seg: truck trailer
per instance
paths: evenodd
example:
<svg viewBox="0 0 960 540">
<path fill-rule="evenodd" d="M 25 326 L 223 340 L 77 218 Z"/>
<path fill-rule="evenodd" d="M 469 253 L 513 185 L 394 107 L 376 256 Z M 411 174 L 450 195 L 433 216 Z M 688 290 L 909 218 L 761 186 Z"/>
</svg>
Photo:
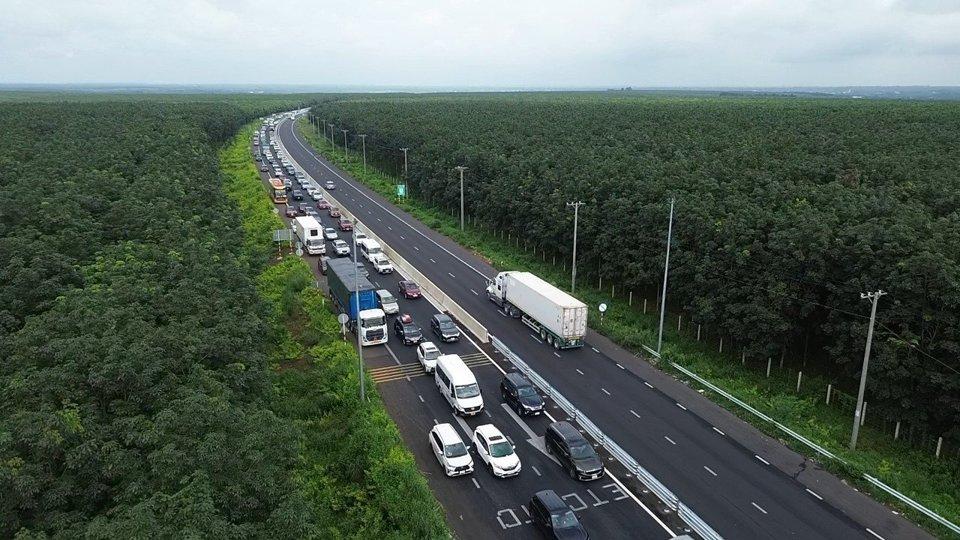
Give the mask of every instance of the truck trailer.
<svg viewBox="0 0 960 540">
<path fill-rule="evenodd" d="M 323 235 L 323 229 L 319 222 L 313 217 L 309 216 L 297 217 L 294 220 L 294 231 L 304 249 L 308 254 L 315 255 L 321 255 L 325 254 L 325 241 Z"/>
<path fill-rule="evenodd" d="M 367 346 L 387 343 L 388 333 L 385 312 L 379 308 L 375 289 L 363 272 L 358 275 L 358 270 L 351 259 L 332 259 L 328 261 L 327 276 L 331 296 L 340 313 L 346 313 L 349 318 L 348 324 L 351 330 L 360 332 L 361 346 Z"/>
<path fill-rule="evenodd" d="M 490 283 L 486 289 L 488 298 L 501 308 L 505 314 L 517 318 L 539 334 L 541 340 L 559 349 L 583 347 L 587 321 L 587 305 L 530 272 L 509 271 L 499 273 Z"/>
</svg>

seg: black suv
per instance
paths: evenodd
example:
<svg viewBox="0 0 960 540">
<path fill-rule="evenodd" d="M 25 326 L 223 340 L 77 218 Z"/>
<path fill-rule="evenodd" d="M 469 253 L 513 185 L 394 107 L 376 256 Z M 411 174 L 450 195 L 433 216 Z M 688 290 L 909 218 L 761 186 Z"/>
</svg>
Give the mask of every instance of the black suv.
<svg viewBox="0 0 960 540">
<path fill-rule="evenodd" d="M 565 420 L 549 424 L 545 436 L 545 445 L 548 453 L 556 457 L 572 478 L 586 481 L 601 478 L 604 474 L 603 464 L 596 452 L 584 436 Z"/>
<path fill-rule="evenodd" d="M 293 190 L 293 198 L 296 200 L 303 200 L 303 195 L 302 191 L 298 190 Z"/>
<path fill-rule="evenodd" d="M 529 380 L 521 374 L 516 372 L 512 372 L 506 374 L 500 384 L 501 395 L 504 402 L 516 411 L 518 415 L 538 415 L 543 412 L 544 404 L 543 400 Z"/>
<path fill-rule="evenodd" d="M 407 314 L 403 314 L 394 321 L 394 330 L 397 337 L 401 339 L 404 345 L 415 345 L 423 340 L 422 332 L 419 326 L 414 323 L 411 315 Z"/>
<path fill-rule="evenodd" d="M 544 490 L 538 492 L 533 496 L 528 505 L 531 517 L 536 527 L 542 531 L 548 538 L 561 539 L 587 540 L 589 536 L 572 509 L 552 490 Z"/>
<path fill-rule="evenodd" d="M 431 318 L 430 325 L 433 332 L 444 342 L 452 342 L 459 341 L 460 337 L 460 331 L 449 315 L 441 313 L 435 315 Z"/>
</svg>

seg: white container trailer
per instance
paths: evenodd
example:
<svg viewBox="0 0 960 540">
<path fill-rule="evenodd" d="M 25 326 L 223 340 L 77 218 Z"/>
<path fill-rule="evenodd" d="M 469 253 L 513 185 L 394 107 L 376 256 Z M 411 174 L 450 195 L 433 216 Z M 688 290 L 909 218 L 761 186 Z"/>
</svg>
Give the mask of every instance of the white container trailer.
<svg viewBox="0 0 960 540">
<path fill-rule="evenodd" d="M 519 318 L 540 335 L 540 339 L 558 348 L 571 348 L 583 346 L 586 329 L 588 308 L 584 303 L 529 272 L 509 271 L 499 273 L 487 288 L 488 297 L 506 313 Z"/>
<path fill-rule="evenodd" d="M 325 243 L 323 235 L 323 229 L 319 222 L 314 218 L 310 216 L 304 217 L 296 217 L 294 220 L 294 231 L 305 251 L 312 255 L 321 255 L 325 254 Z"/>
</svg>

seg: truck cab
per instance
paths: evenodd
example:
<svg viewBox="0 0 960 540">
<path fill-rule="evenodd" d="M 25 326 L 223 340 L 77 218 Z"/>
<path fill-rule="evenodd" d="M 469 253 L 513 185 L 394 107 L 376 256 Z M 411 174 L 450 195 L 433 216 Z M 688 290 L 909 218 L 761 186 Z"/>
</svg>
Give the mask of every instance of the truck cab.
<svg viewBox="0 0 960 540">
<path fill-rule="evenodd" d="M 385 312 L 381 309 L 367 309 L 359 312 L 360 328 L 359 326 L 361 346 L 366 346 L 386 343 L 388 338 L 388 331 Z"/>
<path fill-rule="evenodd" d="M 372 263 L 377 256 L 383 253 L 380 245 L 377 241 L 367 238 L 358 242 L 358 248 L 363 257 Z"/>
</svg>

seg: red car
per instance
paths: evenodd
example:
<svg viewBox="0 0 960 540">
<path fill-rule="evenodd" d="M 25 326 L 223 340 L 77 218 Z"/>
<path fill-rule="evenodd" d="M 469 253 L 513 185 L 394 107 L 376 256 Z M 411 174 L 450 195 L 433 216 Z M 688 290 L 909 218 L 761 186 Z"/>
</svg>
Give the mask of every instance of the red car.
<svg viewBox="0 0 960 540">
<path fill-rule="evenodd" d="M 316 202 L 316 208 L 320 210 L 329 209 L 331 206 L 329 202 L 324 199 L 320 199 L 320 200 Z"/>
<path fill-rule="evenodd" d="M 291 205 L 287 205 L 286 208 L 285 213 L 286 217 L 288 217 L 292 218 L 297 216 L 297 209 L 296 207 Z"/>
<path fill-rule="evenodd" d="M 353 225 L 348 219 L 341 218 L 339 221 L 338 226 L 341 231 L 353 231 Z"/>
<path fill-rule="evenodd" d="M 328 211 L 330 217 L 337 218 L 341 217 L 341 213 L 338 207 L 330 207 Z"/>
<path fill-rule="evenodd" d="M 421 297 L 421 292 L 418 286 L 415 282 L 407 280 L 403 280 L 398 283 L 399 294 L 407 299 L 417 298 Z"/>
</svg>

